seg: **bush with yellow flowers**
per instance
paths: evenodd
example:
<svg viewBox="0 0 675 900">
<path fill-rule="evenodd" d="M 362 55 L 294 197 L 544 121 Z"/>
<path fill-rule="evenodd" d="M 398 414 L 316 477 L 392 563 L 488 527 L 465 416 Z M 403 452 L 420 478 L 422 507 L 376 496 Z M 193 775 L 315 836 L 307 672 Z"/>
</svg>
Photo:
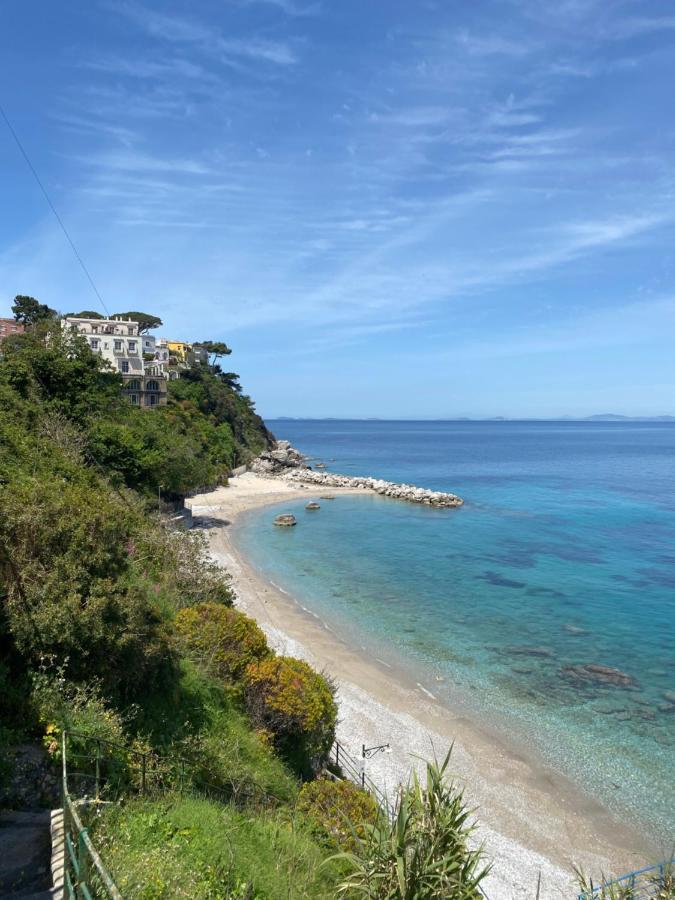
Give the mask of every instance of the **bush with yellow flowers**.
<svg viewBox="0 0 675 900">
<path fill-rule="evenodd" d="M 227 682 L 237 682 L 242 678 L 248 665 L 268 657 L 271 653 L 264 634 L 254 620 L 234 608 L 215 603 L 203 603 L 180 610 L 176 616 L 174 626 L 178 642 L 182 650 L 194 659 L 211 674 Z"/>
<path fill-rule="evenodd" d="M 316 771 L 325 761 L 333 743 L 337 718 L 337 708 L 334 697 L 334 687 L 325 677 L 312 669 L 306 662 L 289 657 L 271 657 L 248 664 L 245 675 L 245 702 L 254 727 L 273 734 L 275 746 L 295 769 L 305 775 Z"/>
</svg>

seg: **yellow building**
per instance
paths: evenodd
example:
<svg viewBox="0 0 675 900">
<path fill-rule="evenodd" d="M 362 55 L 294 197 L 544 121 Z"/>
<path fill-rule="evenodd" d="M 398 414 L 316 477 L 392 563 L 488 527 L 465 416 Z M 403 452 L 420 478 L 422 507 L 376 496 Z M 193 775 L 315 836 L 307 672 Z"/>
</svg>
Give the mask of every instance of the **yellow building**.
<svg viewBox="0 0 675 900">
<path fill-rule="evenodd" d="M 171 356 L 176 358 L 177 362 L 187 364 L 192 348 L 191 344 L 186 342 L 166 340 L 166 345 Z"/>
</svg>

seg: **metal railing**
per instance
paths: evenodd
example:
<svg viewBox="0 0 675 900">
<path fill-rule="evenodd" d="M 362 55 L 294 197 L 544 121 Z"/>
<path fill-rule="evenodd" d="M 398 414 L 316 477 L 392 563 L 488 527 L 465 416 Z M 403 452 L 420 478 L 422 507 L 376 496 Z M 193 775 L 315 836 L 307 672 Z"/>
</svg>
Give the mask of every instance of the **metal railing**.
<svg viewBox="0 0 675 900">
<path fill-rule="evenodd" d="M 615 897 L 624 900 L 647 900 L 664 896 L 671 896 L 671 893 L 663 894 L 664 888 L 669 888 L 671 892 L 675 893 L 675 857 L 659 864 L 636 870 L 613 880 L 604 882 L 596 887 L 592 887 L 578 895 L 578 900 L 610 900 Z"/>
<path fill-rule="evenodd" d="M 69 790 L 68 777 L 67 738 L 65 730 L 62 734 L 62 785 L 64 848 L 64 885 L 66 896 L 71 900 L 91 900 L 102 897 L 112 900 L 123 900 L 113 880 L 105 868 L 82 820 L 79 810 L 85 810 L 91 805 L 91 801 L 73 799 Z"/>
<path fill-rule="evenodd" d="M 394 808 L 386 796 L 365 772 L 363 763 L 356 760 L 339 741 L 335 740 L 329 755 L 329 763 L 333 764 L 339 772 L 343 773 L 347 778 L 358 785 L 364 790 L 368 791 L 387 814 L 393 816 Z"/>
</svg>

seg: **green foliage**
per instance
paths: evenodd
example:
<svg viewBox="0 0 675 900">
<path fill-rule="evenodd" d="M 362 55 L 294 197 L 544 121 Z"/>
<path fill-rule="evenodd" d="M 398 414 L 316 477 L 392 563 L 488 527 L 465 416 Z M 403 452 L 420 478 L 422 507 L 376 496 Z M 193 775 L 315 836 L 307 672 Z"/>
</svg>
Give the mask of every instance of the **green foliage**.
<svg viewBox="0 0 675 900">
<path fill-rule="evenodd" d="M 49 753 L 60 758 L 60 736 L 63 731 L 77 735 L 70 744 L 75 753 L 93 739 L 100 739 L 120 745 L 125 743 L 125 723 L 120 713 L 109 706 L 101 696 L 99 685 L 93 682 L 76 684 L 66 678 L 67 666 L 43 666 L 33 675 L 32 698 L 38 721 L 44 731 L 44 741 Z"/>
<path fill-rule="evenodd" d="M 357 837 L 356 851 L 339 855 L 350 867 L 352 871 L 342 882 L 337 892 L 339 896 L 409 900 L 474 900 L 480 896 L 478 886 L 490 869 L 482 864 L 482 851 L 468 849 L 468 840 L 473 831 L 462 793 L 445 780 L 450 757 L 450 752 L 440 766 L 436 761 L 427 765 L 425 789 L 416 774 L 407 787 L 401 790 L 396 818 L 392 822 L 384 817 L 375 824 L 365 826 L 365 837 Z"/>
<path fill-rule="evenodd" d="M 212 341 L 203 341 L 196 345 L 204 349 L 208 354 L 216 359 L 225 355 L 230 355 L 232 351 L 224 342 Z"/>
<path fill-rule="evenodd" d="M 147 525 L 128 548 L 135 564 L 142 567 L 147 577 L 151 579 L 153 589 L 158 596 L 166 599 L 171 614 L 180 609 L 197 604 L 209 602 L 231 606 L 234 598 L 230 575 L 209 556 L 207 537 L 199 530 L 177 531 L 161 520 Z"/>
<path fill-rule="evenodd" d="M 314 671 L 306 662 L 289 657 L 273 657 L 249 664 L 245 674 L 245 700 L 252 722 L 263 734 L 267 734 L 286 759 L 302 774 L 307 775 L 317 770 L 326 759 L 334 740 L 337 712 L 333 687 L 324 676 Z"/>
<path fill-rule="evenodd" d="M 88 449 L 96 462 L 112 473 L 117 473 L 126 485 L 155 498 L 160 487 L 165 498 L 178 498 L 197 488 L 208 489 L 215 486 L 224 476 L 228 466 L 219 465 L 216 461 L 219 455 L 225 455 L 230 448 L 223 449 L 223 435 L 209 422 L 201 420 L 180 409 L 162 408 L 149 412 L 129 405 L 122 409 L 114 419 L 101 419 L 91 424 L 88 435 Z"/>
<path fill-rule="evenodd" d="M 96 823 L 93 837 L 123 896 L 132 900 L 149 900 L 245 898 L 250 900 L 295 900 L 311 897 L 320 900 L 334 897 L 338 872 L 336 864 L 326 864 L 324 852 L 301 825 L 280 814 L 253 817 L 217 803 L 196 797 L 169 797 L 159 801 L 134 801 L 110 808 Z"/>
<path fill-rule="evenodd" d="M 21 480 L 0 485 L 0 568 L 6 588 L 6 618 L 15 646 L 29 664 L 36 665 L 43 655 L 69 660 L 69 672 L 76 680 L 99 676 L 107 690 L 122 697 L 150 684 L 156 679 L 170 677 L 172 656 L 161 612 L 151 591 L 141 579 L 134 578 L 128 544 L 141 525 L 136 511 L 95 480 L 91 480 L 86 469 L 74 470 L 64 465 L 62 477 L 43 478 L 25 471 Z"/>
<path fill-rule="evenodd" d="M 227 682 L 235 682 L 240 680 L 249 664 L 271 654 L 264 634 L 254 620 L 235 609 L 212 603 L 204 603 L 178 611 L 174 625 L 181 649 L 213 675 Z"/>
<path fill-rule="evenodd" d="M 297 809 L 311 819 L 333 846 L 346 851 L 356 850 L 359 838 L 363 839 L 366 833 L 365 824 L 376 825 L 383 814 L 373 796 L 350 781 L 321 778 L 303 785 L 298 798 Z"/>
<path fill-rule="evenodd" d="M 271 445 L 273 437 L 255 411 L 252 402 L 218 376 L 202 368 L 197 367 L 185 373 L 182 378 L 169 382 L 169 402 L 187 411 L 200 413 L 215 425 L 228 424 L 230 432 L 230 454 L 226 457 L 230 466 L 234 467 L 258 454 Z"/>
<path fill-rule="evenodd" d="M 52 319 L 56 316 L 56 311 L 41 303 L 31 296 L 21 295 L 16 295 L 11 309 L 16 321 L 21 322 L 28 327 L 35 325 L 42 321 Z"/>
<path fill-rule="evenodd" d="M 122 380 L 119 374 L 110 370 L 98 354 L 93 353 L 83 338 L 58 326 L 41 324 L 28 333 L 7 338 L 3 343 L 3 358 L 0 364 L 0 379 L 14 390 L 20 398 L 41 406 L 44 412 L 58 413 L 75 422 L 82 423 L 105 412 L 113 416 L 123 401 L 120 396 Z"/>
<path fill-rule="evenodd" d="M 64 317 L 73 318 L 81 318 L 94 319 L 101 320 L 105 318 L 101 313 L 95 311 L 89 310 L 84 310 L 76 313 L 72 312 L 64 314 Z"/>
<path fill-rule="evenodd" d="M 161 318 L 149 313 L 134 311 L 114 313 L 112 318 L 119 317 L 124 319 L 131 320 L 138 323 L 139 327 L 139 334 L 144 334 L 151 330 L 163 325 Z"/>
</svg>

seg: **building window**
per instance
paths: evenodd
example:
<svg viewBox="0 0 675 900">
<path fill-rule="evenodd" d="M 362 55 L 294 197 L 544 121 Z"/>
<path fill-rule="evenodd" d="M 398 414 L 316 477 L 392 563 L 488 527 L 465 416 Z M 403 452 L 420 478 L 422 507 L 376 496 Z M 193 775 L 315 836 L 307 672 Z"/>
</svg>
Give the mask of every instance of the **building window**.
<svg viewBox="0 0 675 900">
<path fill-rule="evenodd" d="M 146 390 L 151 391 L 159 391 L 159 384 L 156 380 L 151 380 L 147 382 L 146 386 Z"/>
<path fill-rule="evenodd" d="M 114 343 L 114 351 L 122 351 L 123 347 L 123 342 L 120 340 L 115 340 Z"/>
<path fill-rule="evenodd" d="M 136 342 L 134 341 L 129 341 L 128 347 L 130 352 L 135 352 L 136 350 Z"/>
<path fill-rule="evenodd" d="M 138 394 L 130 394 L 129 396 L 130 402 L 134 405 L 139 405 L 139 399 Z"/>
<path fill-rule="evenodd" d="M 158 405 L 159 400 L 158 396 L 154 394 L 151 394 L 147 396 L 148 405 L 153 406 Z"/>
<path fill-rule="evenodd" d="M 93 350 L 97 350 L 99 346 L 99 342 L 98 339 L 92 339 L 91 342 L 91 347 Z"/>
<path fill-rule="evenodd" d="M 123 374 L 125 374 L 129 372 L 129 362 L 123 359 L 120 363 L 120 369 Z"/>
<path fill-rule="evenodd" d="M 140 391 L 141 387 L 139 379 L 133 379 L 126 386 L 128 390 L 136 391 Z"/>
</svg>

